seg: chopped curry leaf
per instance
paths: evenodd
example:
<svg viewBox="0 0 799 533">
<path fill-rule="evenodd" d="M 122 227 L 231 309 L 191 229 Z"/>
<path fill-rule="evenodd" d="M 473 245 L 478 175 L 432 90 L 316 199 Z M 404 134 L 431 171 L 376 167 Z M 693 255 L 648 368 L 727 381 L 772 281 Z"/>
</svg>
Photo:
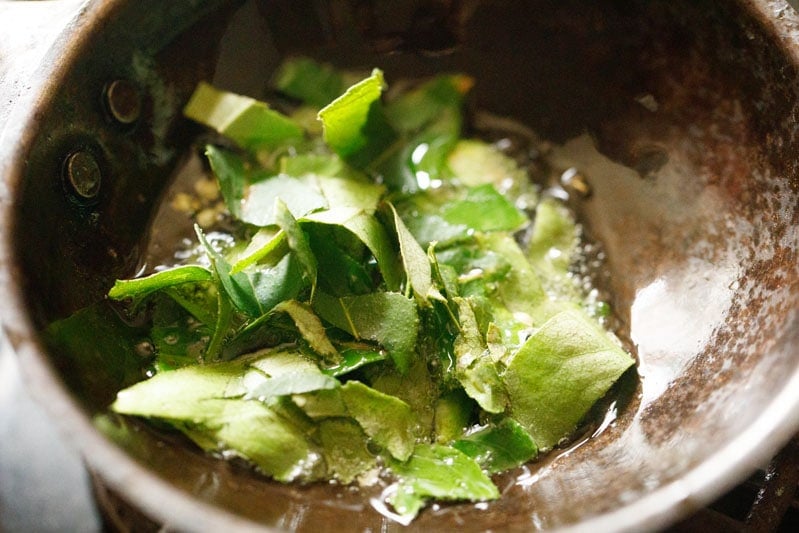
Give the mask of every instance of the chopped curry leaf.
<svg viewBox="0 0 799 533">
<path fill-rule="evenodd" d="M 140 299 L 154 292 L 177 285 L 207 281 L 213 279 L 210 271 L 204 267 L 193 265 L 183 265 L 171 269 L 158 272 L 142 278 L 127 280 L 117 280 L 108 294 L 110 298 L 118 300 L 129 298 Z"/>
<path fill-rule="evenodd" d="M 260 401 L 268 400 L 275 397 L 295 394 L 299 394 L 321 390 L 327 390 L 336 388 L 340 386 L 339 382 L 334 378 L 323 373 L 317 369 L 312 369 L 289 372 L 268 378 L 248 392 L 244 399 L 256 399 Z"/>
<path fill-rule="evenodd" d="M 258 226 L 269 226 L 277 223 L 277 215 L 275 211 L 275 202 L 278 198 L 285 204 L 289 211 L 296 219 L 318 210 L 328 208 L 328 203 L 324 196 L 311 183 L 281 174 L 260 181 L 249 186 L 242 201 L 240 219 L 244 222 Z"/>
<path fill-rule="evenodd" d="M 392 204 L 390 208 L 393 216 L 393 221 L 399 242 L 400 254 L 408 283 L 413 290 L 418 302 L 425 304 L 433 289 L 432 282 L 432 269 L 426 253 L 408 230 Z"/>
<path fill-rule="evenodd" d="M 289 248 L 294 253 L 306 279 L 311 285 L 311 298 L 312 300 L 317 281 L 317 273 L 318 267 L 316 258 L 311 249 L 306 236 L 295 218 L 288 209 L 285 203 L 279 197 L 275 199 L 275 211 L 276 223 L 281 229 L 286 237 Z"/>
<path fill-rule="evenodd" d="M 446 207 L 443 214 L 444 220 L 455 225 L 463 225 L 474 230 L 490 232 L 491 231 L 515 231 L 525 225 L 528 221 L 527 217 L 517 209 L 503 196 L 498 193 L 492 184 L 485 184 L 469 189 L 464 199 L 453 203 Z"/>
<path fill-rule="evenodd" d="M 530 434 L 537 445 L 543 449 L 549 448 L 574 431 L 589 409 L 635 361 L 580 311 L 572 310 L 557 314 L 539 328 L 512 357 L 503 378 L 508 392 L 511 414 Z"/>
<path fill-rule="evenodd" d="M 485 474 L 473 459 L 455 448 L 436 444 L 426 444 L 417 446 L 411 458 L 405 463 L 392 462 L 392 468 L 399 477 L 395 491 L 388 499 L 398 514 L 406 519 L 415 517 L 428 499 L 449 500 L 467 499 L 479 501 L 492 500 L 500 496 L 498 489 Z"/>
<path fill-rule="evenodd" d="M 392 396 L 380 392 L 356 381 L 349 381 L 341 387 L 341 394 L 343 402 L 351 416 L 360 424 L 364 431 L 368 435 L 379 445 L 385 447 L 393 457 L 402 461 L 408 458 L 413 451 L 414 441 L 413 427 L 415 418 L 413 412 L 408 404 Z"/>
<path fill-rule="evenodd" d="M 304 218 L 303 222 L 310 222 L 338 226 L 355 235 L 372 253 L 388 290 L 395 291 L 399 289 L 401 282 L 401 266 L 397 259 L 397 255 L 390 242 L 386 228 L 373 216 L 369 215 L 361 210 L 350 208 L 334 208 L 326 211 L 315 213 Z"/>
<path fill-rule="evenodd" d="M 297 57 L 280 66 L 272 84 L 284 97 L 280 105 L 301 104 L 285 115 L 256 100 L 201 84 L 185 108 L 186 116 L 227 136 L 204 150 L 223 196 L 226 213 L 208 231 L 195 226 L 196 242 L 178 266 L 114 284 L 108 297 L 128 305 L 137 326 L 125 324 L 109 306 L 95 306 L 51 325 L 46 335 L 72 365 L 98 369 L 78 389 L 93 396 L 111 388 L 120 390 L 110 409 L 123 415 L 149 418 L 181 431 L 203 449 L 244 460 L 280 482 L 331 480 L 346 484 L 371 478 L 389 484 L 384 494 L 394 516 L 406 524 L 431 500 L 489 501 L 500 496 L 489 475 L 517 467 L 568 438 L 634 360 L 592 317 L 584 290 L 570 269 L 579 253 L 580 229 L 567 207 L 551 197 L 540 201 L 526 164 L 482 139 L 463 139 L 465 101 L 474 79 L 460 74 L 441 75 L 396 94 L 387 91 L 380 69 L 349 87 L 353 74 Z M 307 121 L 317 114 L 319 126 Z"/>
<path fill-rule="evenodd" d="M 275 306 L 274 310 L 278 312 L 284 312 L 290 316 L 296 325 L 301 334 L 309 344 L 313 350 L 319 354 L 329 362 L 333 363 L 337 363 L 341 362 L 341 356 L 328 338 L 325 331 L 324 326 L 320 320 L 312 311 L 308 306 L 294 300 L 285 300 Z"/>
<path fill-rule="evenodd" d="M 365 472 L 377 466 L 377 459 L 368 449 L 368 437 L 357 423 L 347 418 L 329 418 L 320 421 L 318 428 L 319 438 L 327 466 L 332 476 L 343 483 L 350 483 Z"/>
<path fill-rule="evenodd" d="M 414 302 L 399 293 L 385 292 L 377 292 L 370 294 L 336 298 L 320 293 L 314 303 L 314 309 L 323 319 L 351 335 L 356 339 L 365 339 L 375 341 L 386 349 L 399 369 L 403 372 L 409 368 L 417 338 L 418 316 Z"/>
<path fill-rule="evenodd" d="M 431 123 L 441 119 L 442 115 L 449 118 L 448 111 L 456 110 L 456 120 L 460 121 L 460 110 L 465 96 L 474 84 L 474 80 L 470 77 L 462 74 L 439 75 L 415 88 L 401 94 L 386 105 L 386 113 L 392 125 L 400 131 L 419 131 Z"/>
<path fill-rule="evenodd" d="M 231 151 L 208 144 L 204 153 L 217 180 L 222 196 L 226 203 L 227 208 L 232 216 L 238 218 L 242 217 L 241 203 L 250 180 L 249 172 L 242 158 Z"/>
<path fill-rule="evenodd" d="M 267 104 L 248 97 L 220 90 L 206 83 L 200 83 L 184 109 L 185 116 L 212 128 L 229 138 L 241 146 L 250 149 L 266 146 L 270 147 L 301 139 L 304 135 L 302 128 L 286 116 L 269 108 Z"/>
<path fill-rule="evenodd" d="M 371 76 L 352 86 L 341 96 L 319 111 L 319 118 L 324 125 L 323 139 L 333 151 L 357 168 L 364 168 L 386 151 L 396 139 L 396 134 L 386 120 L 380 98 L 385 84 L 382 71 L 375 69 Z"/>
<path fill-rule="evenodd" d="M 497 424 L 481 427 L 469 432 L 466 436 L 454 442 L 452 446 L 474 459 L 486 470 L 490 473 L 501 472 L 519 466 L 536 457 L 538 450 L 536 445 L 531 437 L 518 422 L 510 418 L 504 418 Z"/>
</svg>

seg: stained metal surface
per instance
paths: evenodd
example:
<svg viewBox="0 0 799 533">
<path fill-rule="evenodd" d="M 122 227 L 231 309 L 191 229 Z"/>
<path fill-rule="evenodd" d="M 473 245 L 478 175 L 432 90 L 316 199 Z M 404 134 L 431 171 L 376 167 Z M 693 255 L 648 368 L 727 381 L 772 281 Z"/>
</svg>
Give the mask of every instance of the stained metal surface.
<svg viewBox="0 0 799 533">
<path fill-rule="evenodd" d="M 50 57 L 49 85 L 24 119 L 24 134 L 1 154 L 0 164 L 8 189 L 4 194 L 3 288 L 9 303 L 2 317 L 32 382 L 62 400 L 56 407 L 104 482 L 156 521 L 189 529 L 253 525 L 308 530 L 344 523 L 348 529 L 395 529 L 358 494 L 328 486 L 285 487 L 266 480 L 146 430 L 137 431 L 123 448 L 111 445 L 92 428 L 89 416 L 103 409 L 115 391 L 113 377 L 76 372 L 68 353 L 44 353 L 35 331 L 101 296 L 114 279 L 134 269 L 151 209 L 177 160 L 197 131 L 175 116 L 196 82 L 204 79 L 260 97 L 269 71 L 284 53 L 310 53 L 342 65 L 381 66 L 389 78 L 458 69 L 476 76 L 479 107 L 521 119 L 554 143 L 554 165 L 578 171 L 590 193 L 579 204 L 585 223 L 607 250 L 614 307 L 639 359 L 640 383 L 620 401 L 618 417 L 599 436 L 504 480 L 503 498 L 484 507 L 456 505 L 423 514 L 409 529 L 514 530 L 569 528 L 636 530 L 661 527 L 703 505 L 762 465 L 799 427 L 799 249 L 799 19 L 786 2 L 773 0 L 608 2 L 495 0 L 446 3 L 399 2 L 392 11 L 380 3 L 342 0 L 326 2 L 171 3 L 118 1 L 92 4 L 81 28 Z M 104 177 L 96 205 L 88 206 L 65 201 L 58 177 L 63 155 L 78 144 L 93 150 Z M 102 108 L 103 88 L 116 79 L 130 80 L 142 90 L 140 114 L 134 127 L 120 129 Z M 435 41 L 427 30 L 443 9 L 451 20 L 445 41 Z"/>
</svg>

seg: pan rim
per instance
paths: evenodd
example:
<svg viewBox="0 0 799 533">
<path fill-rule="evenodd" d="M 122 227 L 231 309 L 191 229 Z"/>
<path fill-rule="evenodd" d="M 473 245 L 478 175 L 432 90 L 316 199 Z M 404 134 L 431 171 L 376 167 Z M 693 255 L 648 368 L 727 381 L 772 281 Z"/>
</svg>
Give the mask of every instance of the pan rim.
<svg viewBox="0 0 799 533">
<path fill-rule="evenodd" d="M 91 44 L 92 36 L 102 31 L 104 24 L 126 0 L 113 0 L 108 2 L 94 1 L 82 10 L 52 47 L 37 77 L 40 86 L 34 88 L 32 96 L 17 103 L 0 140 L 0 172 L 5 177 L 0 189 L 0 205 L 3 211 L 0 233 L 0 290 L 4 303 L 0 308 L 3 327 L 19 361 L 20 370 L 31 393 L 44 407 L 64 435 L 78 447 L 90 469 L 139 509 L 169 527 L 191 530 L 225 529 L 278 531 L 207 503 L 173 486 L 136 461 L 102 435 L 67 389 L 44 354 L 45 348 L 37 338 L 36 329 L 27 314 L 23 289 L 17 281 L 23 278 L 15 265 L 14 248 L 13 191 L 20 188 L 26 156 L 35 141 L 39 114 L 53 99 L 53 88 Z M 709 503 L 773 456 L 799 430 L 799 374 L 797 370 L 750 427 L 675 480 L 659 487 L 638 500 L 606 513 L 586 518 L 583 522 L 563 527 L 563 531 L 626 531 L 662 528 Z M 771 35 L 792 64 L 799 64 L 799 42 L 795 28 L 799 27 L 799 17 L 785 0 L 739 0 Z M 789 9 L 788 15 L 778 19 L 772 15 L 779 9 Z"/>
</svg>

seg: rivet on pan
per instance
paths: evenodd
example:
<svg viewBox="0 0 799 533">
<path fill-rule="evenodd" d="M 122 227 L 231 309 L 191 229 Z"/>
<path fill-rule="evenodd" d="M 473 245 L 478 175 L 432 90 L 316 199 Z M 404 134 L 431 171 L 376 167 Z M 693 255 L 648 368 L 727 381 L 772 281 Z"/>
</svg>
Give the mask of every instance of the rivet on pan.
<svg viewBox="0 0 799 533">
<path fill-rule="evenodd" d="M 98 163 L 94 155 L 90 152 L 86 150 L 79 150 L 70 154 L 67 158 L 65 164 L 65 171 L 66 177 L 72 189 L 81 199 L 88 200 L 92 200 L 96 198 L 99 192 L 102 179 L 102 174 Z"/>
<path fill-rule="evenodd" d="M 107 84 L 104 91 L 104 104 L 112 119 L 123 125 L 129 125 L 135 122 L 139 117 L 141 113 L 141 96 L 138 87 L 128 80 L 120 79 Z"/>
</svg>

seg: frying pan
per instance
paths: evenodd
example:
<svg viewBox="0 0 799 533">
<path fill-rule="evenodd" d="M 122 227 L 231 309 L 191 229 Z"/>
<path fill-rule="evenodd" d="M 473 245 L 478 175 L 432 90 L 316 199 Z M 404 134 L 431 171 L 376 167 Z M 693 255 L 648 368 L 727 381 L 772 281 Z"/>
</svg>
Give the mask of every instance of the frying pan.
<svg viewBox="0 0 799 533">
<path fill-rule="evenodd" d="M 597 434 L 500 479 L 501 499 L 486 505 L 449 505 L 424 512 L 407 530 L 523 530 L 571 528 L 594 531 L 660 529 L 712 500 L 761 465 L 799 429 L 799 267 L 796 262 L 799 233 L 799 19 L 786 2 L 775 0 L 617 0 L 613 1 L 427 0 L 384 2 L 365 0 L 179 1 L 111 0 L 90 2 L 57 41 L 34 76 L 36 90 L 11 114 L 0 151 L 2 175 L 2 319 L 30 386 L 78 446 L 99 484 L 132 508 L 143 523 L 181 530 L 285 529 L 298 530 L 397 530 L 401 528 L 378 513 L 363 494 L 335 486 L 283 486 L 204 454 L 183 442 L 140 427 L 119 440 L 104 436 L 93 423 L 129 375 L 113 374 L 102 362 L 114 354 L 76 354 L 46 346 L 41 334 L 48 324 L 102 298 L 116 277 L 130 276 L 141 263 L 147 227 L 159 199 L 199 130 L 180 118 L 180 109 L 200 79 L 231 90 L 262 97 L 269 75 L 284 56 L 303 53 L 345 67 L 382 67 L 389 80 L 449 70 L 465 71 L 477 79 L 475 99 L 480 109 L 519 120 L 552 142 L 552 167 L 580 171 L 592 190 L 576 207 L 589 233 L 603 245 L 608 273 L 602 281 L 612 296 L 620 333 L 637 352 L 639 378 L 616 391 L 616 402 Z"/>
</svg>

